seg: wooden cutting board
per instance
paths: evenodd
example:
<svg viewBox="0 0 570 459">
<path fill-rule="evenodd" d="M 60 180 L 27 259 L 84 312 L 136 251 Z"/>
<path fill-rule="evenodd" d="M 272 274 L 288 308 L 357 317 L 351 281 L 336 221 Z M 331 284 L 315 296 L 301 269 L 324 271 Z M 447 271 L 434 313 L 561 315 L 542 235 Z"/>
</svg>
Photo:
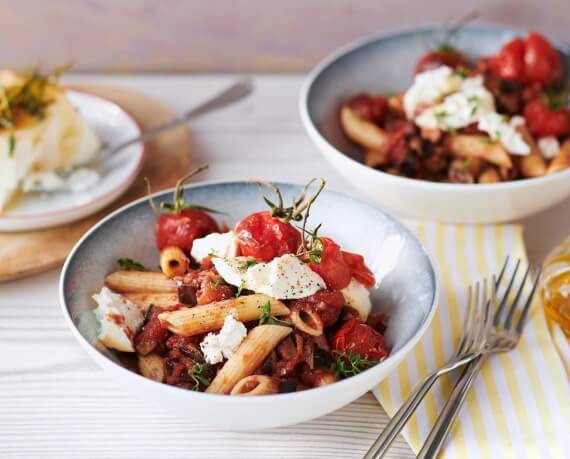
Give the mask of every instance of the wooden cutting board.
<svg viewBox="0 0 570 459">
<path fill-rule="evenodd" d="M 27 232 L 9 233 L 0 233 L 0 282 L 15 279 L 49 270 L 62 264 L 71 249 L 84 233 L 102 218 L 114 210 L 136 199 L 146 195 L 147 191 L 144 177 L 148 177 L 151 182 L 153 191 L 157 191 L 175 186 L 176 181 L 190 168 L 190 140 L 185 126 L 181 126 L 163 133 L 145 143 L 146 159 L 141 172 L 133 184 L 124 195 L 108 207 L 96 214 L 79 221 L 48 229 Z M 155 100 L 136 92 L 122 88 L 96 85 L 70 85 L 70 87 L 97 95 L 117 103 L 133 116 L 144 130 L 172 118 L 175 114 Z"/>
</svg>

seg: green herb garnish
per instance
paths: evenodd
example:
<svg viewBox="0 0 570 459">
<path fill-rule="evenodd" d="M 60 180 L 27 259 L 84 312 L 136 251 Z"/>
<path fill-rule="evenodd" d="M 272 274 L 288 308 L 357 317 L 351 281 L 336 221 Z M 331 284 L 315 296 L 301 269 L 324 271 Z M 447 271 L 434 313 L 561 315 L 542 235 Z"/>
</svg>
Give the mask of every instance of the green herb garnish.
<svg viewBox="0 0 570 459">
<path fill-rule="evenodd" d="M 244 289 L 245 287 L 245 281 L 241 280 L 243 281 L 241 281 L 236 294 L 236 297 L 239 297 Z"/>
<path fill-rule="evenodd" d="M 458 76 L 463 79 L 466 79 L 468 75 L 467 70 L 463 67 L 459 67 L 455 69 L 454 73 Z M 454 47 L 452 50 L 455 51 Z"/>
<path fill-rule="evenodd" d="M 486 136 L 481 138 L 481 143 L 486 144 L 492 144 L 495 142 L 489 137 Z"/>
<path fill-rule="evenodd" d="M 338 377 L 347 378 L 351 376 L 354 376 L 371 367 L 379 363 L 381 360 L 370 360 L 364 359 L 358 355 L 335 351 L 334 353 L 336 357 L 331 366 L 332 369 Z"/>
<path fill-rule="evenodd" d="M 130 258 L 121 258 L 116 261 L 121 269 L 121 270 L 130 271 L 146 271 L 146 269 L 144 265 L 138 262 L 137 262 Z"/>
<path fill-rule="evenodd" d="M 547 106 L 549 110 L 553 111 L 565 108 L 568 106 L 569 98 L 569 91 L 568 87 L 563 90 L 556 90 L 552 88 L 548 88 L 542 93 L 542 98 Z"/>
<path fill-rule="evenodd" d="M 9 138 L 8 143 L 8 156 L 11 158 L 13 155 L 15 149 L 16 143 L 16 139 L 13 133 L 12 133 Z"/>
<path fill-rule="evenodd" d="M 436 111 L 434 112 L 434 116 L 438 122 L 442 122 L 448 115 L 447 111 L 443 110 L 439 110 L 441 111 Z"/>
<path fill-rule="evenodd" d="M 257 260 L 253 260 L 249 259 L 251 260 L 247 260 L 239 264 L 238 269 L 243 272 L 244 271 L 257 264 Z"/>
<path fill-rule="evenodd" d="M 279 325 L 286 326 L 290 327 L 290 324 L 277 318 L 271 314 L 271 305 L 269 300 L 262 306 L 262 310 L 259 321 L 259 325 Z"/>
<path fill-rule="evenodd" d="M 210 365 L 205 363 L 196 363 L 192 368 L 192 370 L 188 373 L 193 382 L 193 386 L 189 389 L 196 391 L 200 390 L 200 385 L 208 387 L 211 383 L 211 379 L 206 375 L 210 369 Z"/>
</svg>

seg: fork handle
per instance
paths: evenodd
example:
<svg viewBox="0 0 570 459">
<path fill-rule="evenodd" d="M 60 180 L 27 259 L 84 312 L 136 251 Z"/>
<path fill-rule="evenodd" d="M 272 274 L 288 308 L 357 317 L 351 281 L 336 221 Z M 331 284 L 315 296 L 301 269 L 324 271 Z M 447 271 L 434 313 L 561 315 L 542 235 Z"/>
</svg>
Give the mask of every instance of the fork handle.
<svg viewBox="0 0 570 459">
<path fill-rule="evenodd" d="M 467 394 L 479 372 L 485 357 L 483 354 L 467 366 L 454 388 L 451 395 L 427 437 L 417 457 L 419 459 L 433 458 L 437 456 L 448 436 L 455 420 L 466 398 Z"/>
<path fill-rule="evenodd" d="M 452 371 L 474 360 L 480 354 L 471 354 L 463 358 L 449 363 L 445 366 L 429 374 L 414 390 L 414 391 L 395 414 L 375 441 L 365 455 L 363 459 L 377 459 L 384 456 L 392 443 L 415 411 L 437 379 L 443 375 Z"/>
</svg>

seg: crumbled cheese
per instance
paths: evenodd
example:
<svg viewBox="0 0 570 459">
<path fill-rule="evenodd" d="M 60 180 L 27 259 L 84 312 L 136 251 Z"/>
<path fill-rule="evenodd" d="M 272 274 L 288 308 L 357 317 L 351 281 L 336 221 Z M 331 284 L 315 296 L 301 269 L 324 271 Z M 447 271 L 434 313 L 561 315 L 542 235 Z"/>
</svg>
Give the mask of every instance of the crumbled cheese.
<svg viewBox="0 0 570 459">
<path fill-rule="evenodd" d="M 341 290 L 347 305 L 354 309 L 358 312 L 360 320 L 365 321 L 370 313 L 372 305 L 370 298 L 370 292 L 365 286 L 355 279 L 352 278 L 348 286 Z"/>
<path fill-rule="evenodd" d="M 404 95 L 403 101 L 406 114 L 411 119 L 415 117 L 417 111 L 423 106 L 431 105 L 440 101 L 443 97 L 456 91 L 460 88 L 462 79 L 459 75 L 455 74 L 451 68 L 446 66 L 442 66 L 435 69 L 420 73 L 415 76 L 413 85 L 408 89 Z"/>
<path fill-rule="evenodd" d="M 495 141 L 499 141 L 510 154 L 527 155 L 530 153 L 530 147 L 524 140 L 522 136 L 517 129 L 524 121 L 523 117 L 513 116 L 509 122 L 504 115 L 492 112 L 484 114 L 479 120 L 478 127 L 481 131 L 487 132 L 491 139 Z"/>
<path fill-rule="evenodd" d="M 247 257 L 225 258 L 214 258 L 213 262 L 218 272 L 226 282 L 232 285 L 268 295 L 277 299 L 295 299 L 307 297 L 326 287 L 324 280 L 297 257 L 292 254 L 286 254 L 267 263 L 259 263 L 249 266 Z"/>
<path fill-rule="evenodd" d="M 199 262 L 211 254 L 221 257 L 236 257 L 238 246 L 234 231 L 230 231 L 225 233 L 212 233 L 202 238 L 195 239 L 192 246 L 191 255 L 195 260 Z"/>
<path fill-rule="evenodd" d="M 467 78 L 462 81 L 457 91 L 445 97 L 441 103 L 429 107 L 422 111 L 415 119 L 415 123 L 422 128 L 449 130 L 462 128 L 478 121 L 482 115 L 495 111 L 495 105 L 493 96 L 484 86 L 482 76 L 475 76 L 477 77 Z"/>
<path fill-rule="evenodd" d="M 560 144 L 557 138 L 552 136 L 544 137 L 539 139 L 537 143 L 539 148 L 543 155 L 547 159 L 551 159 L 555 157 L 558 153 L 560 149 Z"/>
<path fill-rule="evenodd" d="M 229 359 L 247 335 L 247 330 L 243 323 L 237 320 L 235 316 L 235 310 L 225 317 L 223 326 L 218 334 L 210 333 L 200 342 L 200 347 L 204 355 L 206 362 L 210 364 L 216 364 L 221 362 L 225 359 Z"/>
<path fill-rule="evenodd" d="M 98 338 L 106 347 L 125 352 L 134 352 L 133 340 L 136 332 L 143 322 L 144 318 L 143 312 L 138 306 L 121 295 L 113 292 L 104 286 L 98 294 L 93 295 L 93 298 L 98 304 L 95 314 L 100 323 L 100 329 L 98 334 Z"/>
</svg>

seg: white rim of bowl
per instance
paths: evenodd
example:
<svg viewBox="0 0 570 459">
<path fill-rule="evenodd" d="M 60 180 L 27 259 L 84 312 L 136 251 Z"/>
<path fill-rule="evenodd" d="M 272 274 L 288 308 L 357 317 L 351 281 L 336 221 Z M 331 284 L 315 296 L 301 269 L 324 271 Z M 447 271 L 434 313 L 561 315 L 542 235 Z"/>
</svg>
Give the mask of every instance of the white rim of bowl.
<svg viewBox="0 0 570 459">
<path fill-rule="evenodd" d="M 103 362 L 112 364 L 116 369 L 127 377 L 134 377 L 142 384 L 149 384 L 148 388 L 160 386 L 167 391 L 172 391 L 173 395 L 186 396 L 190 398 L 207 396 L 211 399 L 223 400 L 236 405 L 263 405 L 266 397 L 278 398 L 297 399 L 301 400 L 317 393 L 324 395 L 349 384 L 353 384 L 360 380 L 365 373 L 377 371 L 387 362 L 391 360 L 404 358 L 424 335 L 430 325 L 439 306 L 439 296 L 440 284 L 437 272 L 432 258 L 423 245 L 408 228 L 386 212 L 350 196 L 330 190 L 327 192 L 343 196 L 370 207 L 386 216 L 390 220 L 401 226 L 408 235 L 415 240 L 428 259 L 434 280 L 434 292 L 429 312 L 416 332 L 403 347 L 394 354 L 390 354 L 385 360 L 357 375 L 336 382 L 332 384 L 297 392 L 265 395 L 261 397 L 234 397 L 223 394 L 212 394 L 187 390 L 152 380 L 125 368 L 103 354 L 80 333 L 72 319 L 65 300 L 64 286 L 70 262 L 83 243 L 105 223 L 124 211 L 141 203 L 165 195 L 173 193 L 174 188 L 170 188 L 136 200 L 116 210 L 101 220 L 82 236 L 67 256 L 60 275 L 59 286 L 60 305 L 69 328 L 80 343 L 94 358 L 102 366 Z M 244 181 L 211 180 L 185 185 L 183 190 L 207 186 L 213 186 L 223 184 L 244 184 Z M 302 187 L 304 185 L 291 182 L 275 182 L 275 183 Z"/>
<path fill-rule="evenodd" d="M 489 184 L 464 184 L 429 181 L 398 176 L 367 166 L 339 150 L 325 138 L 317 128 L 310 115 L 308 107 L 309 96 L 315 81 L 328 66 L 338 59 L 347 55 L 359 48 L 373 42 L 396 37 L 413 33 L 421 34 L 433 31 L 438 25 L 416 28 L 406 28 L 396 32 L 377 34 L 353 41 L 332 52 L 323 59 L 309 72 L 302 85 L 299 100 L 299 109 L 302 122 L 310 137 L 315 143 L 327 148 L 330 153 L 341 156 L 346 160 L 358 166 L 363 172 L 382 175 L 383 179 L 397 183 L 405 183 L 423 189 L 432 189 L 443 188 L 448 191 L 503 190 L 509 188 L 522 188 L 570 178 L 570 168 L 550 175 Z M 519 28 L 504 27 L 493 24 L 479 25 L 473 26 L 466 26 L 465 29 L 496 30 L 502 30 L 514 34 L 528 33 Z M 555 40 L 551 40 L 556 46 L 560 51 L 560 43 Z"/>
<path fill-rule="evenodd" d="M 140 155 L 134 169 L 118 184 L 114 188 L 95 198 L 81 204 L 76 205 L 64 209 L 41 213 L 37 213 L 30 215 L 8 215 L 0 214 L 0 221 L 14 221 L 31 220 L 65 215 L 69 213 L 74 213 L 81 209 L 91 207 L 98 203 L 108 199 L 111 195 L 116 194 L 136 178 L 143 166 L 147 151 L 144 142 L 139 142 L 133 145 L 138 146 L 139 150 L 138 155 Z M 70 89 L 65 89 L 65 92 L 75 93 L 97 99 L 115 107 L 123 113 L 135 126 L 137 135 L 142 134 L 142 126 L 126 109 L 119 104 L 103 97 L 82 90 Z M 41 230 L 49 227 L 38 229 Z"/>
</svg>

